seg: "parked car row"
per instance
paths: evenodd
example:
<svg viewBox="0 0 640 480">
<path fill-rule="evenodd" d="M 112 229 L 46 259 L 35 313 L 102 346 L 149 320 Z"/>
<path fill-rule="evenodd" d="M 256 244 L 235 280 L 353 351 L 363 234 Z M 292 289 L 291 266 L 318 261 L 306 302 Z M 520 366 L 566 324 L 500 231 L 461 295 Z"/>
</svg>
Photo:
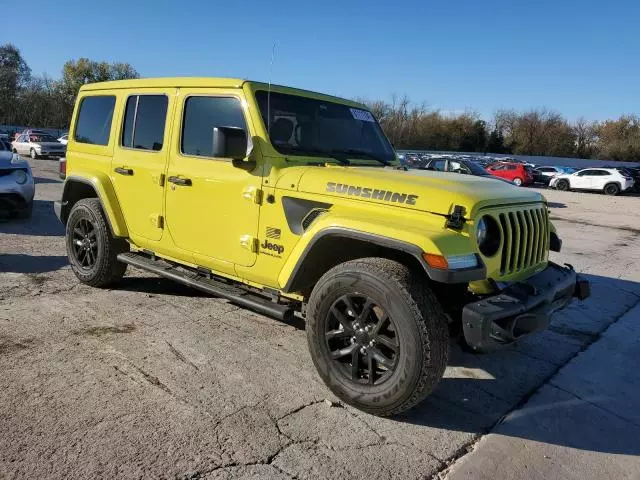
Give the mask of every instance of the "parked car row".
<svg viewBox="0 0 640 480">
<path fill-rule="evenodd" d="M 599 191 L 611 195 L 632 191 L 640 191 L 640 168 L 610 166 L 593 168 L 577 169 L 571 167 L 557 166 L 539 166 L 512 158 L 479 156 L 474 156 L 466 154 L 426 153 L 406 153 L 399 155 L 400 160 L 406 167 L 427 170 L 434 170 L 469 174 L 479 176 L 494 176 L 510 182 L 518 186 L 540 184 L 561 190 L 586 190 Z"/>
</svg>

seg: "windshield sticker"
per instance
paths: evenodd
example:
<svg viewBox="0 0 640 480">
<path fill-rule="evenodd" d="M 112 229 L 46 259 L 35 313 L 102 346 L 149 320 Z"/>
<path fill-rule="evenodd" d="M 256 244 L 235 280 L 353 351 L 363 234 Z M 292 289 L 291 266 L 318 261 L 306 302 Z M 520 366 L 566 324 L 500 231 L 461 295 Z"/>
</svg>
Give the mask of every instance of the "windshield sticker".
<svg viewBox="0 0 640 480">
<path fill-rule="evenodd" d="M 372 114 L 368 111 L 354 108 L 350 108 L 353 117 L 357 120 L 368 122 L 375 122 L 375 120 Z"/>
</svg>

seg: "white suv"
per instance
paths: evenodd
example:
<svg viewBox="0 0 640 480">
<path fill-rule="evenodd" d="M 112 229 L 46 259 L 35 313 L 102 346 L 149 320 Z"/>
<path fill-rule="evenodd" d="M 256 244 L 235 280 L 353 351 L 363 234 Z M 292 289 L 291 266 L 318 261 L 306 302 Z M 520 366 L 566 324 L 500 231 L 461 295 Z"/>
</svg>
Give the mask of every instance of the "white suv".
<svg viewBox="0 0 640 480">
<path fill-rule="evenodd" d="M 563 191 L 567 191 L 571 189 L 582 190 L 594 190 L 601 191 L 609 195 L 616 195 L 632 188 L 634 183 L 634 179 L 612 168 L 590 168 L 583 169 L 571 174 L 561 174 L 556 176 L 551 179 L 549 186 Z"/>
</svg>

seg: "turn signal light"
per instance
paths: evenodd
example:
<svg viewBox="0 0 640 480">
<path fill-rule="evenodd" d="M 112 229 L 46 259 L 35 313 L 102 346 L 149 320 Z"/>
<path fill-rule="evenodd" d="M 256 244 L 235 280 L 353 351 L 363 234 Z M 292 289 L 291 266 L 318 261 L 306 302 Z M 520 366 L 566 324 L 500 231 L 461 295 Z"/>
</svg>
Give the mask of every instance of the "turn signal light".
<svg viewBox="0 0 640 480">
<path fill-rule="evenodd" d="M 448 269 L 448 264 L 447 260 L 444 256 L 440 255 L 427 253 L 423 253 L 422 255 L 424 259 L 430 267 L 437 269 L 445 270 Z"/>
</svg>

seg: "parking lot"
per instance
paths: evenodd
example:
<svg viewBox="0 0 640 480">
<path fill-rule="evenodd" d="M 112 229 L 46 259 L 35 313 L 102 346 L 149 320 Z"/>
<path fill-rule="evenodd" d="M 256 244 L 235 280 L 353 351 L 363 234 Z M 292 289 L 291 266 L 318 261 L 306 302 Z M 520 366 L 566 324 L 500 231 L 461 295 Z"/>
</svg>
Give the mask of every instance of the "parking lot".
<svg viewBox="0 0 640 480">
<path fill-rule="evenodd" d="M 488 355 L 470 355 L 454 346 L 444 378 L 430 399 L 404 415 L 384 420 L 341 405 L 321 382 L 308 355 L 303 327 L 281 323 L 132 268 L 118 289 L 98 290 L 79 284 L 67 264 L 62 227 L 54 216 L 52 202 L 61 196 L 62 183 L 57 177 L 57 162 L 49 160 L 30 161 L 37 183 L 33 219 L 0 223 L 0 451 L 0 478 L 112 478 L 119 476 L 130 478 L 427 478 L 436 476 L 473 447 L 497 422 L 528 399 L 578 353 L 590 347 L 609 326 L 640 302 L 640 197 L 545 191 L 556 227 L 563 241 L 563 253 L 551 255 L 557 263 L 570 263 L 592 281 L 592 297 L 558 314 L 549 330 L 504 351 Z M 531 440 L 550 443 L 555 439 L 542 436 Z"/>
</svg>

